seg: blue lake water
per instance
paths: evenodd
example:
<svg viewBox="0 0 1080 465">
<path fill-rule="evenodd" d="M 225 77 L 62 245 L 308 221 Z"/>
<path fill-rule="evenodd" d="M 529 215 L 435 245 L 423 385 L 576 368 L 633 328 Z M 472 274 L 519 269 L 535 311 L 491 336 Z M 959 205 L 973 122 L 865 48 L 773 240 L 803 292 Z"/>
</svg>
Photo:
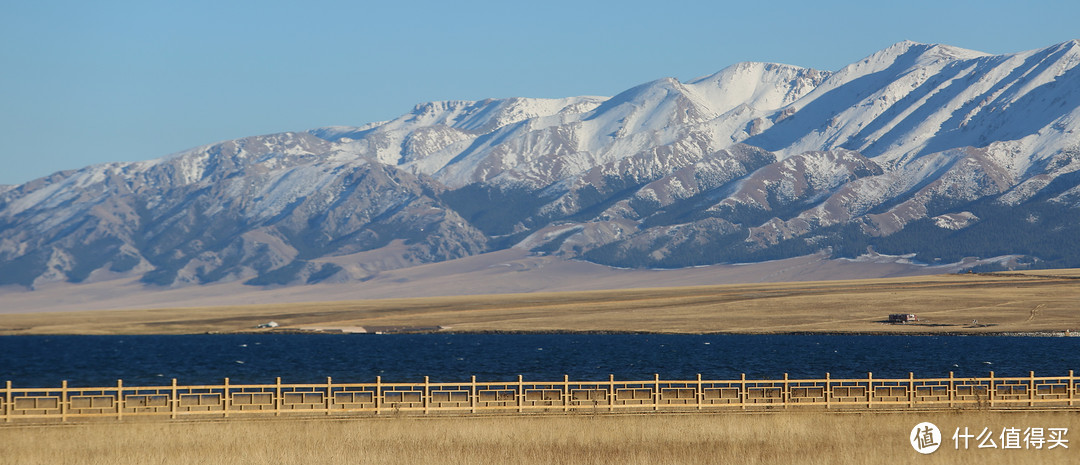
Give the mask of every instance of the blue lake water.
<svg viewBox="0 0 1080 465">
<path fill-rule="evenodd" d="M 0 336 L 0 381 L 11 380 L 16 387 L 55 387 L 65 380 L 72 386 L 108 386 L 123 378 L 125 385 L 166 385 L 175 377 L 180 384 L 220 384 L 226 376 L 233 383 L 272 383 L 278 375 L 286 383 L 324 382 L 329 375 L 337 382 L 373 382 L 377 375 L 387 382 L 417 382 L 429 375 L 432 382 L 466 382 L 472 374 L 482 381 L 514 381 L 519 374 L 532 381 L 561 380 L 564 373 L 574 380 L 606 380 L 610 373 L 620 380 L 651 379 L 655 372 L 665 379 L 693 379 L 699 372 L 707 379 L 737 379 L 744 372 L 750 379 L 779 379 L 787 372 L 792 378 L 851 377 L 862 378 L 871 370 L 875 378 L 906 377 L 910 371 L 917 377 L 959 376 L 1027 376 L 1031 370 L 1038 376 L 1057 376 L 1080 370 L 1080 338 L 924 336 L 755 335 L 434 334 L 394 335 L 264 335 L 96 336 Z"/>
</svg>

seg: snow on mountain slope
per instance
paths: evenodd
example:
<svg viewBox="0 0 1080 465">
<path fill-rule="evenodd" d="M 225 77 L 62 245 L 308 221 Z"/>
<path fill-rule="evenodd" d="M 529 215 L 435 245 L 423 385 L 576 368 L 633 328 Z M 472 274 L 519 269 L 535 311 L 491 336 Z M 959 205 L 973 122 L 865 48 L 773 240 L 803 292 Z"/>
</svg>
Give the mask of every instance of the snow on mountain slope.
<svg viewBox="0 0 1080 465">
<path fill-rule="evenodd" d="M 417 171 L 432 175 L 476 139 L 499 129 L 527 120 L 537 127 L 562 123 L 565 115 L 577 115 L 595 108 L 603 99 L 595 97 L 574 97 L 562 99 L 538 99 L 518 98 L 477 101 L 444 101 L 419 104 L 409 113 L 391 121 L 356 128 L 338 127 L 316 129 L 308 132 L 323 139 L 341 144 L 340 150 L 391 165 L 413 165 Z M 449 156 L 438 156 L 442 150 L 456 146 Z M 454 145 L 464 141 L 464 145 Z"/>
<path fill-rule="evenodd" d="M 172 286 L 232 279 L 267 285 L 369 278 L 381 269 L 444 260 L 515 246 L 618 266 L 669 267 L 781 258 L 827 250 L 850 258 L 867 250 L 940 258 L 1002 254 L 1080 266 L 1080 250 L 1072 246 L 1080 225 L 1080 40 L 1031 51 L 995 56 L 943 45 L 901 42 L 834 72 L 767 63 L 741 63 L 693 80 L 657 79 L 609 97 L 517 98 L 422 103 L 397 119 L 351 127 L 340 126 L 223 141 L 145 162 L 105 164 L 65 171 L 18 186 L 0 186 L 0 284 L 32 285 L 59 280 L 81 282 L 102 276 L 138 275 L 147 283 Z M 375 263 L 347 263 L 358 257 L 382 257 Z"/>
<path fill-rule="evenodd" d="M 872 161 L 855 152 L 840 150 L 827 152 L 809 152 L 787 158 L 760 169 L 741 182 L 737 189 L 720 203 L 710 209 L 715 210 L 731 210 L 742 208 L 773 210 L 787 206 L 794 202 L 812 202 L 835 189 L 860 177 L 882 173 L 882 169 Z"/>
<path fill-rule="evenodd" d="M 840 188 L 830 191 L 824 200 L 788 219 L 775 219 L 759 228 L 751 228 L 751 241 L 763 245 L 775 244 L 779 241 L 805 235 L 819 228 L 847 223 L 860 218 L 865 219 L 864 231 L 870 234 L 884 236 L 900 231 L 907 223 L 938 214 L 934 211 L 946 208 L 950 204 L 960 204 L 1003 192 L 1012 182 L 1006 171 L 985 156 L 984 152 L 972 149 L 968 151 L 953 151 L 920 158 L 900 168 L 889 172 L 862 166 L 864 176 L 831 184 Z M 906 199 L 898 205 L 887 207 L 898 199 Z M 880 213 L 874 212 L 884 206 L 888 208 Z"/>
<path fill-rule="evenodd" d="M 763 134 L 746 142 L 786 154 L 840 147 L 858 151 L 887 163 L 901 163 L 913 157 L 965 146 L 983 147 L 994 141 L 1018 140 L 1050 127 L 1064 116 L 1062 110 L 1071 113 L 1080 92 L 1080 42 L 1073 41 L 1043 49 L 1009 55 L 992 56 L 950 47 L 903 42 L 838 71 L 807 96 L 778 112 L 776 124 Z"/>
<path fill-rule="evenodd" d="M 707 103 L 708 107 L 716 114 L 726 113 L 740 106 L 745 106 L 760 111 L 772 111 L 793 103 L 817 88 L 832 73 L 780 64 L 753 62 L 744 62 L 729 67 L 717 73 L 692 80 L 685 84 L 686 88 L 697 94 L 699 99 Z"/>
<path fill-rule="evenodd" d="M 323 279 L 337 269 L 307 264 L 307 260 L 328 254 L 348 253 L 380 247 L 402 236 L 412 239 L 405 249 L 412 264 L 469 255 L 483 251 L 485 239 L 453 212 L 434 198 L 442 187 L 394 167 L 359 158 L 343 162 L 327 151 L 332 144 L 303 133 L 256 137 L 216 144 L 150 162 L 91 166 L 75 172 L 62 172 L 3 193 L 0 199 L 0 282 L 34 285 L 57 280 L 84 281 L 96 270 L 143 273 L 148 283 L 169 284 L 209 282 L 225 279 L 248 279 L 269 274 L 274 279 Z"/>
<path fill-rule="evenodd" d="M 668 77 L 632 88 L 609 99 L 586 97 L 554 100 L 534 99 L 515 99 L 478 102 L 438 102 L 419 106 L 411 113 L 396 120 L 363 130 L 326 129 L 313 132 L 321 137 L 344 144 L 342 150 L 390 164 L 400 164 L 416 172 L 430 174 L 448 186 L 459 187 L 475 182 L 492 182 L 507 186 L 523 185 L 541 187 L 583 174 L 591 169 L 658 146 L 685 143 L 689 131 L 710 136 L 709 150 L 717 150 L 746 137 L 746 124 L 811 91 L 828 73 L 785 65 L 744 63 L 685 84 Z"/>
</svg>

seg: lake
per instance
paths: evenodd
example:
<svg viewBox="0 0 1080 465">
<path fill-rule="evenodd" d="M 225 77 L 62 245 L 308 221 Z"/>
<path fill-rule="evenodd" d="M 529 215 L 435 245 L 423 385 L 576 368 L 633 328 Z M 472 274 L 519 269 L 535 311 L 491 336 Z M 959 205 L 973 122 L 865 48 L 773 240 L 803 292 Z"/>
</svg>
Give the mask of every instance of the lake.
<svg viewBox="0 0 1080 465">
<path fill-rule="evenodd" d="M 286 383 L 325 382 L 329 376 L 336 382 L 373 382 L 378 375 L 386 382 L 417 382 L 429 375 L 432 382 L 461 382 L 475 374 L 480 381 L 516 380 L 518 374 L 531 381 L 561 380 L 565 373 L 573 380 L 606 380 L 610 373 L 618 380 L 651 379 L 656 372 L 664 379 L 694 379 L 699 372 L 707 379 L 738 379 L 744 372 L 749 379 L 807 378 L 838 377 L 864 378 L 869 370 L 877 377 L 945 377 L 951 370 L 958 377 L 982 377 L 994 370 L 996 376 L 1027 376 L 1031 370 L 1038 376 L 1062 376 L 1070 370 L 1080 371 L 1080 338 L 973 336 L 755 335 L 553 334 L 395 334 L 387 335 L 245 334 L 239 335 L 118 336 L 0 336 L 0 381 L 11 380 L 16 387 L 55 387 L 66 379 L 72 387 L 113 386 L 119 378 L 128 386 L 166 385 L 175 377 L 180 384 L 220 384 L 226 376 L 233 383 L 272 383 L 278 375 Z"/>
</svg>

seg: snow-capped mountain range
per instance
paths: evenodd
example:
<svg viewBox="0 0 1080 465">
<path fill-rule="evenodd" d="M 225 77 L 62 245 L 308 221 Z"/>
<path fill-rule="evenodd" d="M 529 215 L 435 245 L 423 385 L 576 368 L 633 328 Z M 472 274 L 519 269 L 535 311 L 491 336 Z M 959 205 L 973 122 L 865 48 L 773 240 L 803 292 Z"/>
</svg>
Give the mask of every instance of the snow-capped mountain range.
<svg viewBox="0 0 1080 465">
<path fill-rule="evenodd" d="M 208 145 L 150 161 L 96 165 L 57 173 L 22 185 L 0 187 L 0 283 L 31 287 L 54 281 L 80 282 L 139 275 L 146 284 L 164 286 L 242 280 L 255 285 L 364 280 L 380 271 L 451 259 L 512 247 L 626 267 L 674 267 L 769 260 L 826 251 L 837 257 L 855 257 L 871 248 L 883 253 L 912 254 L 925 263 L 969 257 L 1015 256 L 1010 266 L 1078 266 L 1080 257 L 1080 147 L 1080 40 L 1038 50 L 996 56 L 947 46 L 902 42 L 833 72 L 770 63 L 741 63 L 687 83 L 665 77 L 609 97 L 428 102 L 392 121 L 252 137 Z"/>
</svg>

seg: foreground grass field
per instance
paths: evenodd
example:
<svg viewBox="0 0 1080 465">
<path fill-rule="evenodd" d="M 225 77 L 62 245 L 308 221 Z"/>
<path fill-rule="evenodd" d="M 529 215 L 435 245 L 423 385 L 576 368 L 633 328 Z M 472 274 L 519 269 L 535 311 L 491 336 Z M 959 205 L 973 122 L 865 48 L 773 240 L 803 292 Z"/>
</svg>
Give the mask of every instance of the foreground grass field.
<svg viewBox="0 0 1080 465">
<path fill-rule="evenodd" d="M 1047 270 L 1027 273 L 929 276 L 907 278 L 554 293 L 517 294 L 245 306 L 58 313 L 0 314 L 0 335 L 37 334 L 184 334 L 210 332 L 253 331 L 257 324 L 274 321 L 282 325 L 276 330 L 355 330 L 359 328 L 420 328 L 443 327 L 455 331 L 626 331 L 689 333 L 718 332 L 751 333 L 801 332 L 908 333 L 982 333 L 1080 330 L 1080 270 Z M 917 313 L 923 322 L 911 325 L 885 325 L 889 313 Z"/>
<path fill-rule="evenodd" d="M 702 463 L 775 464 L 898 463 L 1013 464 L 1076 463 L 1080 460 L 1080 414 L 1073 412 L 968 412 L 960 413 L 809 413 L 690 415 L 641 415 L 528 417 L 402 418 L 336 420 L 294 420 L 197 422 L 111 423 L 43 426 L 0 426 L 0 462 L 18 464 L 220 464 L 331 463 L 354 464 L 412 463 L 455 464 L 501 463 L 630 464 L 695 464 Z M 1019 449 L 1004 450 L 998 436 L 1003 428 L 1069 428 L 1067 448 Z M 907 440 L 913 427 L 926 420 L 940 427 L 943 436 L 940 449 L 929 456 L 917 453 Z M 956 429 L 967 427 L 974 435 L 989 427 L 997 448 L 980 448 L 973 438 L 967 448 L 956 449 L 952 437 Z"/>
</svg>

